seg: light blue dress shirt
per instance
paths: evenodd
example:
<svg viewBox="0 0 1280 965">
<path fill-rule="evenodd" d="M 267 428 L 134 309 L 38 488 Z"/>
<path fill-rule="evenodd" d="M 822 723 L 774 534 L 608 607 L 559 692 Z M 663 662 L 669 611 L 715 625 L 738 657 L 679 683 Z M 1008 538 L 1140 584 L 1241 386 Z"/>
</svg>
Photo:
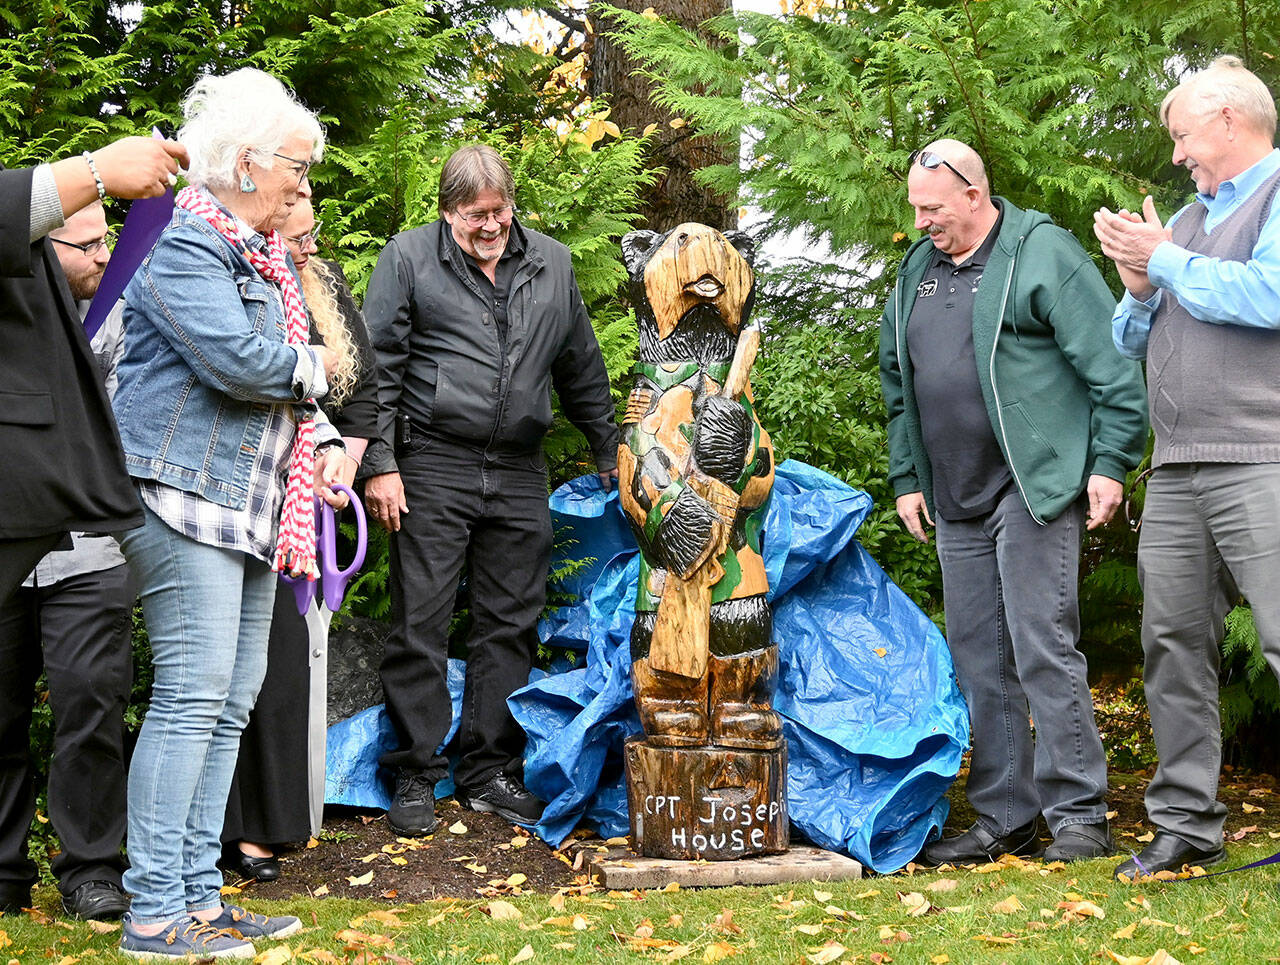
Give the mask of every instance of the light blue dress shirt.
<svg viewBox="0 0 1280 965">
<path fill-rule="evenodd" d="M 1246 263 L 1199 255 L 1169 241 L 1158 244 L 1148 263 L 1148 277 L 1157 290 L 1147 301 L 1140 301 L 1126 291 L 1112 317 L 1113 339 L 1122 356 L 1141 360 L 1145 358 L 1152 317 L 1165 289 L 1173 293 L 1192 316 L 1204 322 L 1280 330 L 1280 204 L 1274 203 L 1250 258 Z M 1208 211 L 1204 230 L 1210 234 L 1280 168 L 1280 150 L 1275 150 L 1234 178 L 1223 181 L 1215 195 L 1196 195 Z M 1188 208 L 1184 208 L 1170 222 L 1171 226 Z"/>
</svg>

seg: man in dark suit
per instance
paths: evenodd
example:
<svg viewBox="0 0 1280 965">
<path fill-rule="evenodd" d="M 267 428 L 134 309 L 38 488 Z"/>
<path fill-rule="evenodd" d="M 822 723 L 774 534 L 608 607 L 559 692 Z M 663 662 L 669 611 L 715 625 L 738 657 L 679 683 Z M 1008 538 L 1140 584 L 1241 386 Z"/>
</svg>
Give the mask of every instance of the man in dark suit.
<svg viewBox="0 0 1280 965">
<path fill-rule="evenodd" d="M 141 523 L 139 504 L 125 470 L 118 437 L 101 378 L 70 289 L 47 236 L 74 213 L 109 194 L 123 198 L 155 197 L 171 185 L 187 151 L 178 143 L 131 136 L 95 152 L 30 169 L 0 170 L 0 451 L 5 453 L 6 467 L 0 491 L 4 498 L 0 524 L 0 605 L 5 604 L 43 555 L 68 540 L 70 530 L 97 533 L 126 530 Z M 0 865 L 0 914 L 29 905 L 33 868 Z M 24 734 L 0 745 L 0 770 L 12 766 L 16 755 L 25 763 L 27 744 Z M 27 655 L 9 648 L 0 651 L 0 677 L 17 678 Z M 23 807 L 22 795 L 0 794 L 0 826 L 11 809 Z"/>
<path fill-rule="evenodd" d="M 6 453 L 4 514 L 0 517 L 0 601 L 6 600 L 44 554 L 62 542 L 69 531 L 119 531 L 141 523 L 137 500 L 129 483 L 106 396 L 73 299 L 46 236 L 68 216 L 107 194 L 126 199 L 161 195 L 187 155 L 177 142 L 130 136 L 95 152 L 28 169 L 0 170 L 0 450 Z"/>
</svg>

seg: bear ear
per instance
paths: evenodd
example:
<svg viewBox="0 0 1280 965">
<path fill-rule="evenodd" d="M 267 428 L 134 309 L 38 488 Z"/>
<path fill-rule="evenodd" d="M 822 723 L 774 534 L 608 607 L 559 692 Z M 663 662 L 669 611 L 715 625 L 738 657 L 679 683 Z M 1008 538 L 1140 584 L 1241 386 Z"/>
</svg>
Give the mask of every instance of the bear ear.
<svg viewBox="0 0 1280 965">
<path fill-rule="evenodd" d="M 621 239 L 621 246 L 624 263 L 630 272 L 634 273 L 638 266 L 644 263 L 653 250 L 658 246 L 663 236 L 656 232 L 649 230 L 636 230 L 628 233 Z"/>
<path fill-rule="evenodd" d="M 754 267 L 756 248 L 755 242 L 747 233 L 736 230 L 724 231 L 724 236 L 735 249 L 741 254 L 748 264 Z"/>
</svg>

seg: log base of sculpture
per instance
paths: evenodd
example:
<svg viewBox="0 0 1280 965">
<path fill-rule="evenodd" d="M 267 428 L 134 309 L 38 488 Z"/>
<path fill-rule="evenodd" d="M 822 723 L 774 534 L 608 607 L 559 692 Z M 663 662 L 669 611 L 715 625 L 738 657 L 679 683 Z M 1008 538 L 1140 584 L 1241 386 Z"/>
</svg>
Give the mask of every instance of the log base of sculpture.
<svg viewBox="0 0 1280 965">
<path fill-rule="evenodd" d="M 748 750 L 714 746 L 684 747 L 655 746 L 636 736 L 624 746 L 632 846 L 637 853 L 649 857 L 719 861 L 786 852 L 790 841 L 786 796 L 786 749 Z"/>
</svg>

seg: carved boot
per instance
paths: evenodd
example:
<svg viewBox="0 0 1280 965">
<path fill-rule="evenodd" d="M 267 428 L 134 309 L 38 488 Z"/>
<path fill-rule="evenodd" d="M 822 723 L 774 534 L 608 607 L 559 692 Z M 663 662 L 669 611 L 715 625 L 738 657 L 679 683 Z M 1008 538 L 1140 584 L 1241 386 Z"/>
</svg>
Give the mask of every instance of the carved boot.
<svg viewBox="0 0 1280 965">
<path fill-rule="evenodd" d="M 706 675 L 699 679 L 692 679 L 650 669 L 647 658 L 633 662 L 632 675 L 637 708 L 648 743 L 660 746 L 701 746 L 709 743 L 709 723 L 707 706 L 708 684 Z"/>
<path fill-rule="evenodd" d="M 763 649 L 733 656 L 711 656 L 709 670 L 711 681 L 711 742 L 725 747 L 759 750 L 777 749 L 782 743 L 781 717 L 772 709 L 772 698 L 776 687 L 778 672 L 778 650 L 776 644 Z"/>
</svg>

